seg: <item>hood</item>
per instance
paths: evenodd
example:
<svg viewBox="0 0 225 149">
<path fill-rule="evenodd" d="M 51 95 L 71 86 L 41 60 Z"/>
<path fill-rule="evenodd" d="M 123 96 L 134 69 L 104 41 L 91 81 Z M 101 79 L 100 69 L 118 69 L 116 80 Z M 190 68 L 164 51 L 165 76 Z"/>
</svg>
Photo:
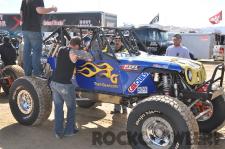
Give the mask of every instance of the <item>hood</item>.
<svg viewBox="0 0 225 149">
<path fill-rule="evenodd" d="M 189 59 L 179 58 L 175 57 L 163 56 L 150 55 L 144 52 L 142 52 L 141 55 L 137 56 L 127 57 L 120 57 L 119 60 L 121 60 L 122 63 L 126 63 L 129 62 L 129 64 L 139 65 L 140 66 L 145 67 L 160 68 L 165 69 L 172 70 L 180 72 L 183 70 L 187 69 L 188 66 L 188 68 L 197 69 L 201 69 L 201 68 L 203 65 L 199 62 L 194 61 Z"/>
</svg>

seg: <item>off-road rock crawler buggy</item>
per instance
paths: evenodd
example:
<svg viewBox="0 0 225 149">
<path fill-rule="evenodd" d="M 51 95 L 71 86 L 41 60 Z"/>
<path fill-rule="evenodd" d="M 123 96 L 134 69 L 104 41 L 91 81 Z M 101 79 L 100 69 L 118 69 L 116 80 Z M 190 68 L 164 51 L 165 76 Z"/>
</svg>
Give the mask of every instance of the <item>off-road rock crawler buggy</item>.
<svg viewBox="0 0 225 149">
<path fill-rule="evenodd" d="M 77 62 L 76 73 L 72 81 L 76 85 L 77 101 L 78 106 L 88 108 L 95 104 L 95 102 L 104 102 L 129 106 L 135 105 L 129 115 L 127 125 L 127 134 L 129 142 L 133 148 L 138 149 L 185 148 L 196 148 L 198 143 L 199 132 L 209 133 L 215 131 L 223 126 L 225 119 L 225 108 L 224 93 L 222 87 L 224 72 L 224 65 L 222 64 L 217 66 L 211 79 L 207 81 L 204 67 L 201 63 L 191 60 L 172 57 L 153 56 L 140 51 L 136 43 L 138 39 L 133 29 L 129 29 L 90 27 L 64 26 L 55 31 L 45 40 L 56 39 L 57 42 L 52 42 L 51 50 L 47 52 L 46 64 L 44 66 L 47 78 L 51 77 L 51 72 L 55 67 L 55 59 L 59 47 L 66 41 L 70 39 L 69 32 L 79 34 L 82 38 L 84 34 L 89 34 L 91 38 L 91 43 L 85 46 L 92 55 L 94 60 L 91 62 L 87 62 L 80 60 Z M 48 84 L 48 79 L 40 78 L 23 77 L 16 80 L 13 84 L 10 90 L 10 106 L 12 113 L 18 122 L 24 125 L 38 125 L 45 121 L 50 115 L 52 105 L 51 94 Z M 118 53 L 114 53 L 114 44 L 112 39 L 115 35 L 120 37 L 128 52 Z M 123 36 L 128 33 L 130 36 Z"/>
</svg>

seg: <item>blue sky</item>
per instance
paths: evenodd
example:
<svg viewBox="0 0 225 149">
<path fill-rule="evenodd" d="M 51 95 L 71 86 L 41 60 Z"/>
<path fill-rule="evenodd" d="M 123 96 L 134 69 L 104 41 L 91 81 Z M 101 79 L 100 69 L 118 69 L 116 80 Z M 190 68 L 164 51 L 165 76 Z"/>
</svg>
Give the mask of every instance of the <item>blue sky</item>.
<svg viewBox="0 0 225 149">
<path fill-rule="evenodd" d="M 117 14 L 118 18 L 118 25 L 122 25 L 125 23 L 138 25 L 139 24 L 144 24 L 149 23 L 152 18 L 158 13 L 160 14 L 160 20 L 159 24 L 166 25 L 170 25 L 186 27 L 207 27 L 214 26 L 209 23 L 208 19 L 215 14 L 221 10 L 223 10 L 224 16 L 225 19 L 225 0 L 44 0 L 46 6 L 50 6 L 54 5 L 58 7 L 58 12 L 67 12 L 90 11 L 103 11 L 111 13 Z M 22 0 L 0 0 L 0 13 L 14 13 L 19 12 L 20 6 Z M 222 21 L 218 26 L 225 26 L 225 21 Z"/>
</svg>

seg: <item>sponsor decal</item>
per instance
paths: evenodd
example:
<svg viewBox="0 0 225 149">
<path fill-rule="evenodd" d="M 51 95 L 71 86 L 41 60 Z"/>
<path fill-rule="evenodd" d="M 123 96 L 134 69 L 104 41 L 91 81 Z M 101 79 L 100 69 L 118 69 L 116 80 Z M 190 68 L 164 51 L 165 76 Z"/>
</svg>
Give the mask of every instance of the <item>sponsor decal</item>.
<svg viewBox="0 0 225 149">
<path fill-rule="evenodd" d="M 137 89 L 137 93 L 140 94 L 147 94 L 148 92 L 148 87 L 146 86 L 142 86 L 144 87 L 138 87 Z"/>
<path fill-rule="evenodd" d="M 136 71 L 140 68 L 139 67 L 138 65 L 132 65 L 126 64 L 121 66 L 120 65 L 120 69 L 126 71 Z"/>
<path fill-rule="evenodd" d="M 109 84 L 103 83 L 94 82 L 95 86 L 109 88 L 118 88 L 118 85 L 113 84 Z"/>
<path fill-rule="evenodd" d="M 98 75 L 102 77 L 107 77 L 105 78 L 111 79 L 109 80 L 113 83 L 111 84 L 118 84 L 118 76 L 120 75 L 116 74 L 112 74 L 112 72 L 114 69 L 111 65 L 107 63 L 95 64 L 94 64 L 90 62 L 86 62 L 85 64 L 80 67 L 77 71 L 77 73 L 78 73 L 84 76 L 89 78 Z"/>
<path fill-rule="evenodd" d="M 132 83 L 128 89 L 128 92 L 133 93 L 141 84 L 150 74 L 146 72 L 144 72 L 140 74 L 136 80 Z"/>
<path fill-rule="evenodd" d="M 79 26 L 93 26 L 91 20 L 79 20 Z"/>
<path fill-rule="evenodd" d="M 65 20 L 43 20 L 43 25 L 46 26 L 61 26 L 65 24 Z"/>
</svg>

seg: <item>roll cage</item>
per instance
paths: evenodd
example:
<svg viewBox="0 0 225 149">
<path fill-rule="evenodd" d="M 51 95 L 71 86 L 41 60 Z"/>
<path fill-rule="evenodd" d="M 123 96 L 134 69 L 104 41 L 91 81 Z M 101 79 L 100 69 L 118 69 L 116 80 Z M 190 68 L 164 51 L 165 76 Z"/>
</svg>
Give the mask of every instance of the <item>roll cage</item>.
<svg viewBox="0 0 225 149">
<path fill-rule="evenodd" d="M 113 59 L 117 59 L 114 51 L 110 43 L 109 42 L 108 37 L 112 38 L 112 42 L 115 36 L 120 36 L 122 42 L 124 46 L 127 50 L 130 56 L 134 55 L 138 55 L 140 54 L 139 49 L 137 45 L 137 40 L 140 41 L 134 30 L 134 28 L 122 28 L 102 27 L 96 27 L 92 26 L 92 27 L 73 26 L 69 25 L 71 26 L 62 26 L 60 27 L 43 40 L 43 43 L 46 44 L 51 38 L 55 38 L 55 42 L 56 42 L 61 46 L 65 46 L 72 37 L 71 34 L 81 36 L 79 37 L 83 40 L 86 34 L 90 33 L 91 38 L 90 45 L 86 49 L 90 49 L 94 40 L 98 39 L 98 43 L 100 45 L 101 49 L 103 45 L 107 46 L 108 50 L 112 55 Z M 102 48 L 101 50 L 100 48 L 98 52 L 102 52 Z M 145 47 L 144 45 L 143 43 L 143 47 Z"/>
</svg>

